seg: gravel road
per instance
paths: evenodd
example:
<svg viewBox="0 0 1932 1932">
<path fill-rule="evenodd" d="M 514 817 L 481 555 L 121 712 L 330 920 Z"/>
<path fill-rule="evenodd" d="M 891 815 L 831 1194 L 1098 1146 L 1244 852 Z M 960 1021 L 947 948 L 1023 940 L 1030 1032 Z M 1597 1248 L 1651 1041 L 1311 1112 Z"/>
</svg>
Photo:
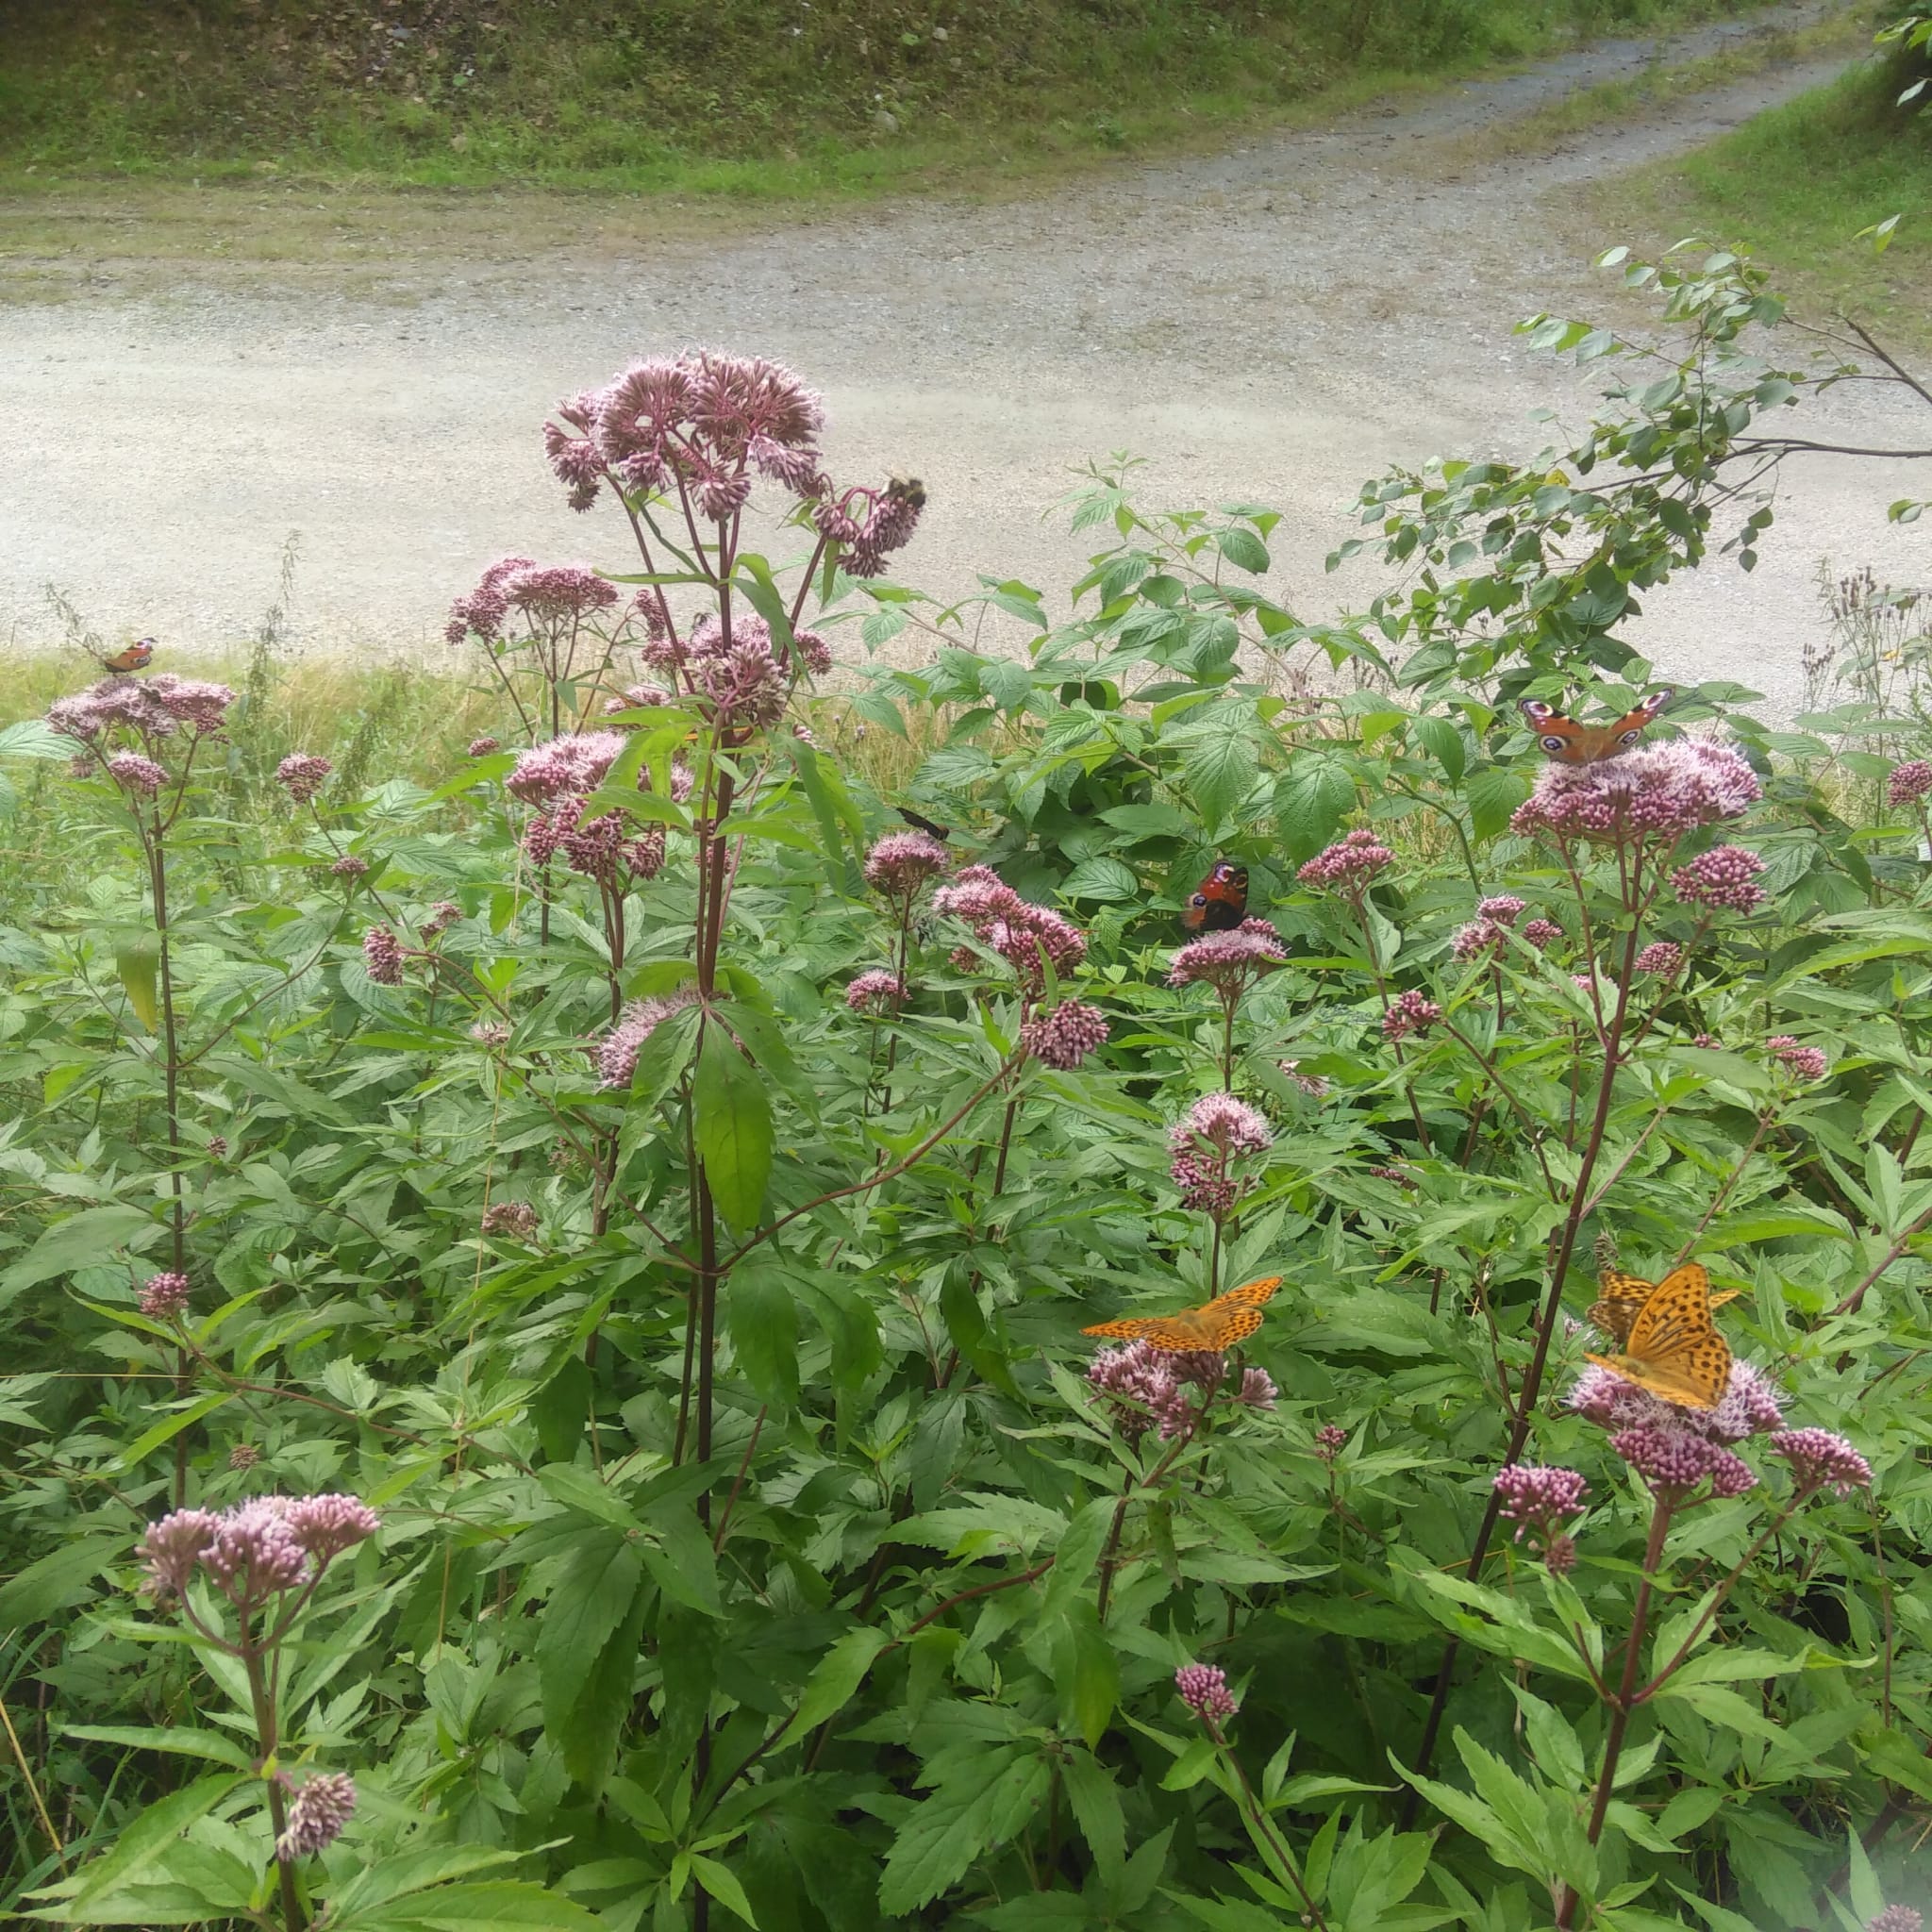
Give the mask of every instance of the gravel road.
<svg viewBox="0 0 1932 1932">
<path fill-rule="evenodd" d="M 56 641 L 44 589 L 68 591 L 109 639 L 153 631 L 187 659 L 237 643 L 271 599 L 282 537 L 301 532 L 295 630 L 316 648 L 428 649 L 451 597 L 505 550 L 625 567 L 615 527 L 572 518 L 542 465 L 537 429 L 557 396 L 604 378 L 637 353 L 710 343 L 786 359 L 825 391 L 833 474 L 918 473 L 932 503 L 901 575 L 941 596 L 969 590 L 978 571 L 1042 584 L 1060 608 L 1091 545 L 1043 516 L 1088 457 L 1141 452 L 1145 500 L 1178 507 L 1242 497 L 1282 508 L 1274 589 L 1309 618 L 1366 596 L 1373 572 L 1324 575 L 1357 484 L 1391 459 L 1529 452 L 1547 438 L 1538 408 L 1580 421 L 1589 391 L 1508 333 L 1529 310 L 1603 313 L 1617 297 L 1585 267 L 1573 202 L 1579 185 L 1684 147 L 1828 75 L 1829 65 L 1774 72 L 1674 110 L 1671 120 L 1593 133 L 1543 158 L 1484 159 L 1473 135 L 1581 86 L 1637 71 L 1656 43 L 1629 42 L 1218 157 L 1132 166 L 1014 202 L 908 205 L 787 222 L 767 231 L 626 242 L 605 211 L 595 242 L 534 251 L 512 237 L 391 259 L 377 273 L 146 264 L 98 246 L 1 264 L 0 405 L 0 636 L 22 647 Z M 1818 458 L 1790 475 L 1777 529 L 1751 577 L 1722 561 L 1657 596 L 1631 638 L 1678 678 L 1737 675 L 1785 709 L 1797 698 L 1801 642 L 1819 622 L 1813 575 L 1821 557 L 1921 577 L 1923 542 L 1886 525 L 1885 504 L 1925 487 L 1907 468 Z M 1897 440 L 1874 393 L 1839 392 L 1816 422 L 1860 441 Z M 1735 23 L 1670 43 L 1674 58 L 1756 28 Z"/>
</svg>

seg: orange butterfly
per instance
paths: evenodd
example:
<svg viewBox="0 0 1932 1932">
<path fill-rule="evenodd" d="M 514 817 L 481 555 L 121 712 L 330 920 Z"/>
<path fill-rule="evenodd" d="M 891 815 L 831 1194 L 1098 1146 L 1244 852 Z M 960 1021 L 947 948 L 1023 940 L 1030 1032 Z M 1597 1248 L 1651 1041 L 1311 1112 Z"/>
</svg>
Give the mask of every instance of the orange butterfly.
<svg viewBox="0 0 1932 1932">
<path fill-rule="evenodd" d="M 1201 1306 L 1163 1317 L 1127 1318 L 1084 1327 L 1084 1335 L 1144 1341 L 1158 1350 L 1174 1351 L 1223 1351 L 1252 1334 L 1261 1324 L 1260 1308 L 1274 1296 L 1284 1277 L 1273 1276 L 1251 1281 Z"/>
<path fill-rule="evenodd" d="M 1628 1346 L 1636 1318 L 1660 1286 L 1613 1268 L 1606 1268 L 1599 1276 L 1600 1297 L 1588 1307 L 1586 1319 L 1601 1332 L 1612 1338 L 1620 1350 Z M 1708 1305 L 1712 1309 L 1737 1298 L 1739 1291 L 1727 1290 L 1708 1294 Z"/>
<path fill-rule="evenodd" d="M 1712 1323 L 1708 1274 L 1702 1265 L 1690 1262 L 1674 1270 L 1641 1301 L 1625 1335 L 1618 1335 L 1624 1352 L 1613 1356 L 1587 1355 L 1587 1359 L 1618 1374 L 1666 1402 L 1682 1407 L 1707 1410 L 1717 1406 L 1728 1386 L 1732 1358 L 1731 1351 Z M 1623 1292 L 1632 1278 L 1611 1274 L 1614 1291 L 1591 1310 L 1591 1319 L 1614 1335 L 1630 1296 Z"/>
<path fill-rule="evenodd" d="M 156 647 L 154 639 L 142 638 L 111 658 L 95 659 L 107 671 L 119 675 L 128 674 L 145 669 L 154 656 Z"/>
<path fill-rule="evenodd" d="M 1591 764 L 1617 757 L 1639 743 L 1643 731 L 1676 696 L 1674 687 L 1663 687 L 1650 693 L 1637 708 L 1610 724 L 1582 724 L 1541 701 L 1524 698 L 1519 702 L 1519 708 L 1537 734 L 1540 747 L 1556 761 L 1574 765 Z"/>
</svg>

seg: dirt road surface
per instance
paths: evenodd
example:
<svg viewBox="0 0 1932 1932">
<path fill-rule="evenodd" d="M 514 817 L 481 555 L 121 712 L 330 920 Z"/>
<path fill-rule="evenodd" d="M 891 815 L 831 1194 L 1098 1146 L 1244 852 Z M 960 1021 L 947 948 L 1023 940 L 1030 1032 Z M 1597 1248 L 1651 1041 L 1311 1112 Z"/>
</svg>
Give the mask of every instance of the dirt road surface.
<svg viewBox="0 0 1932 1932">
<path fill-rule="evenodd" d="M 1519 75 L 1208 158 L 1134 166 L 1016 202 L 910 205 L 628 243 L 605 209 L 594 242 L 531 248 L 518 236 L 408 254 L 359 270 L 144 264 L 95 241 L 5 264 L 0 301 L 0 641 L 56 642 L 44 588 L 66 591 L 110 641 L 151 631 L 189 659 L 237 644 L 272 599 L 282 538 L 301 533 L 295 633 L 318 649 L 433 649 L 449 599 L 505 551 L 629 568 L 614 519 L 574 519 L 542 465 L 538 428 L 558 396 L 606 378 L 634 356 L 704 343 L 788 360 L 825 391 L 835 475 L 920 475 L 932 504 L 900 576 L 943 596 L 967 591 L 980 570 L 1044 586 L 1058 610 L 1092 543 L 1042 518 L 1087 458 L 1138 451 L 1147 502 L 1175 508 L 1238 498 L 1281 507 L 1273 589 L 1310 619 L 1366 599 L 1375 570 L 1324 575 L 1358 484 L 1390 460 L 1534 451 L 1550 436 L 1536 409 L 1581 422 L 1591 391 L 1510 336 L 1511 323 L 1538 308 L 1600 314 L 1618 298 L 1588 264 L 1572 201 L 1578 185 L 1687 146 L 1828 75 L 1828 64 L 1769 72 L 1650 123 L 1592 132 L 1546 158 L 1483 159 L 1471 136 L 1579 87 L 1636 71 L 1656 50 L 1648 42 L 1604 45 Z M 1753 576 L 1721 560 L 1657 595 L 1629 637 L 1677 679 L 1735 675 L 1787 711 L 1797 699 L 1802 641 L 1819 629 L 1819 559 L 1923 578 L 1923 539 L 1886 525 L 1887 503 L 1932 488 L 1909 467 L 1817 458 L 1789 475 L 1778 525 Z M 1885 391 L 1837 391 L 1809 428 L 1825 441 L 1918 441 Z M 1754 28 L 1736 23 L 1671 43 L 1674 58 Z"/>
</svg>

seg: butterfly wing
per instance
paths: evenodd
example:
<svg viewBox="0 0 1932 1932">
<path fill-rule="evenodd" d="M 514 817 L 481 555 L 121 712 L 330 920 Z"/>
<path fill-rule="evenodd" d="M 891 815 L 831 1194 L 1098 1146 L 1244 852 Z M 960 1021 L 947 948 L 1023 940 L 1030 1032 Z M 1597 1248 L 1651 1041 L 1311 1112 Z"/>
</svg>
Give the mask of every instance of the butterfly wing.
<svg viewBox="0 0 1932 1932">
<path fill-rule="evenodd" d="M 952 834 L 952 828 L 941 825 L 915 811 L 902 806 L 896 808 L 898 814 L 906 823 L 936 839 L 942 843 L 948 841 Z"/>
<path fill-rule="evenodd" d="M 1116 1339 L 1141 1341 L 1157 1349 L 1171 1352 L 1225 1350 L 1255 1332 L 1262 1322 L 1260 1307 L 1277 1291 L 1282 1276 L 1257 1279 L 1204 1305 L 1168 1316 L 1121 1319 L 1082 1328 L 1082 1334 Z"/>
<path fill-rule="evenodd" d="M 1601 1332 L 1612 1338 L 1620 1350 L 1627 1347 L 1636 1319 L 1655 1290 L 1655 1284 L 1635 1275 L 1607 1268 L 1599 1275 L 1600 1295 L 1587 1309 L 1587 1320 Z"/>
<path fill-rule="evenodd" d="M 1248 869 L 1226 860 L 1218 860 L 1190 898 L 1181 915 L 1181 924 L 1190 932 L 1217 932 L 1236 929 L 1246 916 L 1249 886 Z"/>
<path fill-rule="evenodd" d="M 1673 1270 L 1657 1284 L 1633 1321 L 1624 1354 L 1611 1359 L 1591 1357 L 1672 1404 L 1706 1409 L 1717 1407 L 1728 1385 L 1733 1356 L 1712 1323 L 1708 1276 L 1705 1267 L 1693 1261 Z"/>
<path fill-rule="evenodd" d="M 1519 709 L 1537 735 L 1540 747 L 1555 761 L 1569 764 L 1590 764 L 1617 756 L 1639 742 L 1645 728 L 1675 698 L 1674 687 L 1662 687 L 1649 694 L 1641 705 L 1611 724 L 1591 725 L 1579 723 L 1542 701 L 1531 699 L 1519 700 Z"/>
</svg>

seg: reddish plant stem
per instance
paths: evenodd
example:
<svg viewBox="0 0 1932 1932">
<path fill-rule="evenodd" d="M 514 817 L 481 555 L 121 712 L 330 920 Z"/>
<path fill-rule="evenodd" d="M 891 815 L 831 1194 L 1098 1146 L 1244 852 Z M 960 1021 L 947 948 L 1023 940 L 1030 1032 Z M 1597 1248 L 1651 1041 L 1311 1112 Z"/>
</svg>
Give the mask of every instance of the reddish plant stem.
<svg viewBox="0 0 1932 1932">
<path fill-rule="evenodd" d="M 1539 1323 L 1535 1350 L 1516 1404 L 1504 1464 L 1516 1462 L 1526 1441 L 1541 1387 L 1554 1334 L 1560 1318 L 1562 1291 L 1585 1212 L 1591 1205 L 1590 1185 L 1604 1141 L 1621 1055 L 1641 924 L 1633 909 L 1606 1049 L 1595 1109 L 1566 1216 L 1552 1261 L 1548 1296 Z M 1425 1776 L 1430 1768 L 1453 1679 L 1460 1641 L 1452 1636 L 1445 1644 L 1414 1769 Z M 1492 1487 L 1464 1573 L 1476 1581 L 1491 1545 L 1500 1515 L 1503 1497 Z M 1412 1784 L 1403 1805 L 1400 1829 L 1410 1829 L 1422 1796 Z M 1637 903 L 1633 881 L 1630 904 Z"/>
<path fill-rule="evenodd" d="M 1661 1493 L 1656 1499 L 1642 1567 L 1643 1573 L 1635 1601 L 1624 1652 L 1620 1688 L 1610 1706 L 1611 1716 L 1587 1835 L 1590 1845 L 1595 1846 L 1601 1838 L 1629 1717 L 1638 1701 L 1637 1683 L 1641 1669 L 1641 1649 L 1656 1575 L 1661 1564 L 1664 1541 L 1673 1514 L 1672 1503 Z M 1558 1932 L 1572 1932 L 1579 1901 L 1577 1892 L 1566 1885 L 1557 1903 L 1556 1922 Z"/>
<path fill-rule="evenodd" d="M 1237 1780 L 1252 1827 L 1273 1850 L 1281 1869 L 1288 1874 L 1304 1906 L 1301 1924 L 1314 1928 L 1316 1932 L 1327 1932 L 1326 1922 L 1305 1882 L 1285 1840 L 1280 1837 L 1257 1799 L 1242 1767 L 1214 1718 L 1203 1710 L 1199 1719 Z"/>
</svg>

